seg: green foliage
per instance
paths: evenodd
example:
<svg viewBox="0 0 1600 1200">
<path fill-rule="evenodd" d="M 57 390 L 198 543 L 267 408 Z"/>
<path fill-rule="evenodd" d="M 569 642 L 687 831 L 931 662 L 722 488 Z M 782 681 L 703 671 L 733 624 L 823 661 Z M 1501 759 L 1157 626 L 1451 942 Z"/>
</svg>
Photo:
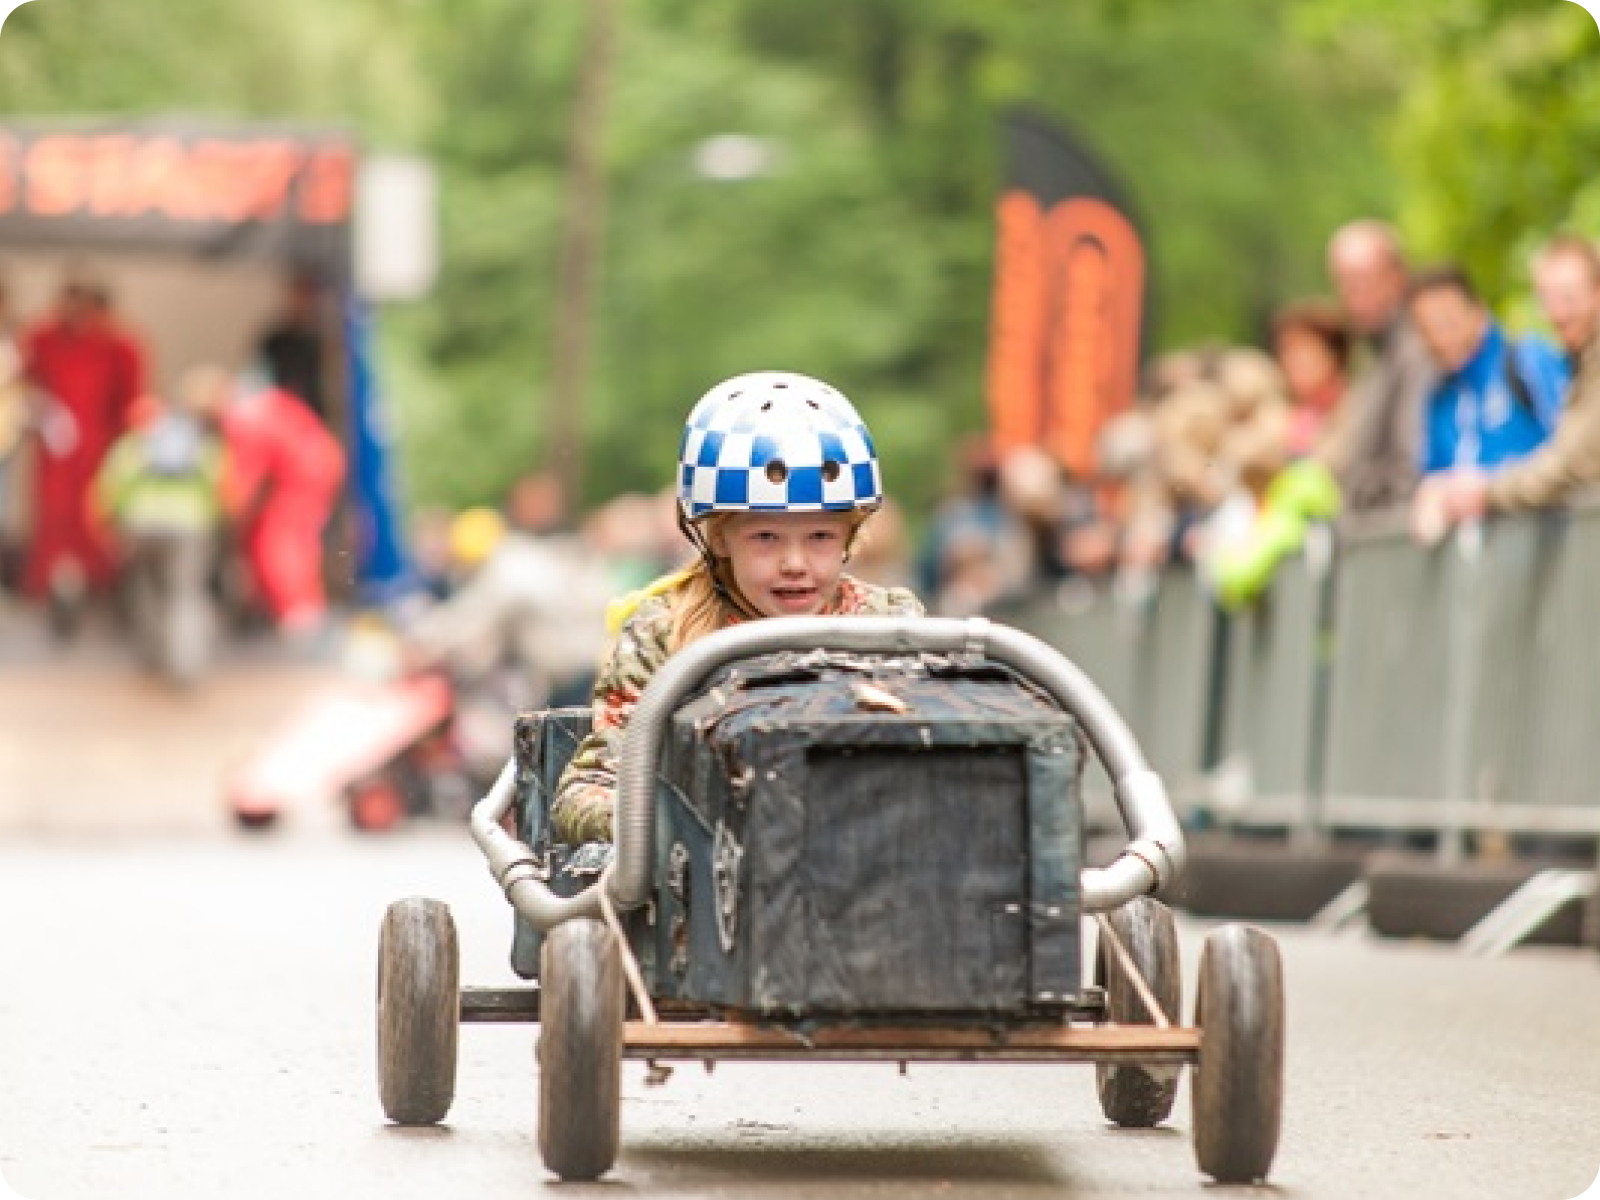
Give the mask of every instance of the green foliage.
<svg viewBox="0 0 1600 1200">
<path fill-rule="evenodd" d="M 586 499 L 666 483 L 679 419 L 704 386 L 730 372 L 777 365 L 831 377 L 857 398 L 882 441 L 890 486 L 916 511 L 943 483 L 943 458 L 954 435 L 981 425 L 1000 114 L 1022 103 L 1072 128 L 1122 179 L 1148 230 L 1157 323 L 1145 352 L 1211 339 L 1251 339 L 1276 302 L 1324 287 L 1319 259 L 1328 231 L 1355 215 L 1396 215 L 1423 256 L 1463 258 L 1497 300 L 1520 295 L 1526 251 L 1552 227 L 1600 228 L 1600 187 L 1589 168 L 1600 150 L 1600 38 L 1586 13 L 1560 0 L 1245 0 L 1206 6 L 1143 0 L 623 0 L 604 151 L 610 194 L 590 396 L 584 411 Z M 0 103 L 9 113 L 178 111 L 350 124 L 371 144 L 424 150 L 440 170 L 445 273 L 433 298 L 386 313 L 383 344 L 414 496 L 451 505 L 492 499 L 544 457 L 568 112 L 588 5 L 570 0 L 273 0 L 48 0 L 16 10 L 0 39 Z M 744 181 L 712 181 L 692 169 L 697 145 L 719 133 L 757 134 L 779 153 L 772 171 Z"/>
<path fill-rule="evenodd" d="M 1222 11 L 1185 5 L 929 0 L 632 0 L 626 3 L 608 134 L 611 198 L 595 377 L 585 414 L 587 498 L 666 483 L 679 420 L 703 387 L 729 372 L 775 365 L 819 373 L 849 390 L 879 433 L 891 487 L 917 509 L 943 484 L 943 457 L 955 433 L 981 426 L 995 194 L 1001 180 L 996 121 L 1006 108 L 1024 102 L 1074 127 L 1122 176 L 1150 228 L 1161 345 L 1253 336 L 1272 303 L 1320 286 L 1320 244 L 1337 221 L 1390 207 L 1387 178 L 1376 150 L 1378 123 L 1392 101 L 1393 72 L 1366 52 L 1312 53 L 1272 0 L 1241 0 Z M 448 412 L 408 403 L 409 426 L 426 431 L 418 485 L 452 501 L 492 497 L 516 473 L 541 461 L 542 408 L 547 399 L 562 143 L 577 40 L 571 4 L 463 0 L 438 36 L 430 68 L 439 96 L 434 152 L 447 164 L 447 280 L 419 323 L 448 386 Z M 778 168 L 762 178 L 722 184 L 696 176 L 690 164 L 698 142 L 719 132 L 757 133 L 779 149 Z"/>
<path fill-rule="evenodd" d="M 614 189 L 597 396 L 589 427 L 599 441 L 621 451 L 614 463 L 630 486 L 654 488 L 670 478 L 671 456 L 683 416 L 694 399 L 720 376 L 778 366 L 845 381 L 871 419 L 900 379 L 906 363 L 928 337 L 928 323 L 940 289 L 936 250 L 920 236 L 914 209 L 879 169 L 874 141 L 848 106 L 810 73 L 787 64 L 754 62 L 690 30 L 641 22 L 632 27 L 620 66 L 613 148 Z M 713 182 L 691 169 L 697 142 L 727 128 L 730 105 L 738 114 L 738 128 L 759 131 L 775 158 L 768 173 L 746 180 Z M 930 411 L 926 429 L 937 438 L 945 421 Z"/>
<path fill-rule="evenodd" d="M 1410 64 L 1409 85 L 1390 127 L 1388 145 L 1399 189 L 1398 217 L 1419 257 L 1460 261 L 1501 309 L 1528 314 L 1527 255 L 1555 230 L 1569 227 L 1592 235 L 1600 231 L 1600 182 L 1592 168 L 1600 153 L 1600 34 L 1594 18 L 1575 4 L 1555 0 L 1411 0 L 1403 7 L 1373 0 L 1314 0 L 1305 10 L 1308 30 L 1321 39 L 1360 36 L 1376 40 L 1389 58 Z"/>
<path fill-rule="evenodd" d="M 1600 39 L 1593 18 L 1572 4 L 1540 5 L 1527 12 L 1510 5 L 1481 34 L 1439 54 L 1403 109 L 1398 130 L 1399 164 L 1405 185 L 1404 224 L 1425 252 L 1463 260 L 1490 296 L 1505 301 L 1526 288 L 1526 255 L 1554 229 L 1570 226 L 1594 232 L 1600 225 L 1600 183 L 1592 169 L 1600 153 Z"/>
<path fill-rule="evenodd" d="M 374 140 L 411 141 L 424 129 L 429 96 L 415 85 L 409 39 L 382 36 L 382 30 L 405 22 L 422 0 L 344 0 L 332 5 L 316 0 L 159 0 L 131 4 L 121 0 L 48 1 L 20 6 L 6 19 L 0 42 L 0 112 L 31 115 L 180 113 L 349 123 Z"/>
<path fill-rule="evenodd" d="M 942 286 L 935 257 L 904 197 L 879 170 L 873 138 L 825 79 L 792 65 L 759 61 L 708 33 L 707 24 L 670 20 L 641 3 L 627 5 L 616 58 L 606 151 L 611 191 L 594 371 L 584 423 L 588 446 L 587 497 L 595 501 L 623 488 L 654 489 L 669 480 L 678 431 L 688 406 L 712 381 L 734 372 L 782 365 L 849 382 L 868 414 L 906 394 L 897 373 L 927 339 L 929 315 Z M 440 112 L 483 114 L 461 137 L 447 117 L 434 142 L 445 171 L 447 273 L 436 302 L 414 319 L 450 388 L 430 404 L 407 404 L 420 489 L 453 502 L 492 497 L 543 458 L 542 423 L 548 391 L 565 114 L 575 30 L 543 26 L 538 13 L 523 22 L 524 40 L 503 28 L 484 60 L 442 43 L 437 61 L 448 94 Z M 775 151 L 772 171 L 738 182 L 713 182 L 693 170 L 695 149 L 708 135 L 730 131 L 758 132 Z M 947 422 L 932 411 L 904 446 L 905 454 L 935 453 Z M 533 31 L 560 43 L 566 55 L 542 53 Z M 530 149 L 515 154 L 519 133 Z"/>
</svg>

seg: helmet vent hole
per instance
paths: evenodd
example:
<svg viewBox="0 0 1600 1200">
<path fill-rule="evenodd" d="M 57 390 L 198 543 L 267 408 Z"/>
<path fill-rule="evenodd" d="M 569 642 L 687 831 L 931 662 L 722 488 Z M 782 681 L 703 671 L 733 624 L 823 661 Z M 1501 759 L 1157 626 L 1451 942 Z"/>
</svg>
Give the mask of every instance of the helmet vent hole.
<svg viewBox="0 0 1600 1200">
<path fill-rule="evenodd" d="M 806 402 L 813 410 L 820 410 L 820 407 L 814 399 L 808 398 Z"/>
<path fill-rule="evenodd" d="M 768 400 L 761 404 L 761 412 L 769 412 L 772 407 L 772 400 Z"/>
<path fill-rule="evenodd" d="M 820 470 L 823 480 L 830 483 L 837 481 L 841 472 L 841 464 L 835 460 L 825 460 Z"/>
<path fill-rule="evenodd" d="M 766 464 L 765 473 L 766 477 L 772 484 L 782 484 L 787 480 L 789 472 L 785 463 L 780 459 L 773 459 Z"/>
<path fill-rule="evenodd" d="M 778 382 L 774 382 L 772 386 L 776 389 L 784 389 L 787 387 L 787 383 L 779 380 Z"/>
</svg>

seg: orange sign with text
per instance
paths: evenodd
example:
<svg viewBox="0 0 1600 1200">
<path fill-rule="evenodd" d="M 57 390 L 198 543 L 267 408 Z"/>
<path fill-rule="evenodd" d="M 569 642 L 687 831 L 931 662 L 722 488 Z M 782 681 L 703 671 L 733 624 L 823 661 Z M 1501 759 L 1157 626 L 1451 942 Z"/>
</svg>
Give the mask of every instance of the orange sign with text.
<svg viewBox="0 0 1600 1200">
<path fill-rule="evenodd" d="M 348 255 L 348 228 L 353 212 L 356 165 L 355 150 L 347 139 L 250 130 L 223 133 L 162 127 L 81 129 L 29 126 L 0 129 L 0 240 L 10 243 L 152 246 L 165 244 L 222 254 L 256 253 L 310 260 L 341 260 Z"/>
</svg>

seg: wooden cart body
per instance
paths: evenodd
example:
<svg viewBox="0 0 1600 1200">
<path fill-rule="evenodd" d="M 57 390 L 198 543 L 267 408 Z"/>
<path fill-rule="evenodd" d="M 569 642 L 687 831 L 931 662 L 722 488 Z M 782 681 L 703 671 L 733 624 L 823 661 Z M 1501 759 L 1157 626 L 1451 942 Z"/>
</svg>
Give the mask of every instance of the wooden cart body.
<svg viewBox="0 0 1600 1200">
<path fill-rule="evenodd" d="M 652 902 L 627 920 L 630 942 L 652 997 L 794 1020 L 893 1016 L 1054 1017 L 1080 1001 L 1082 954 L 1079 897 L 1082 744 L 1073 719 L 1002 667 L 948 660 L 864 663 L 816 653 L 756 659 L 725 672 L 674 717 L 657 790 L 657 876 Z M 528 845 L 550 847 L 549 809 L 561 771 L 590 726 L 587 709 L 530 714 L 518 720 L 519 826 Z M 537 976 L 537 934 L 519 919 L 512 966 L 526 979 Z"/>
</svg>

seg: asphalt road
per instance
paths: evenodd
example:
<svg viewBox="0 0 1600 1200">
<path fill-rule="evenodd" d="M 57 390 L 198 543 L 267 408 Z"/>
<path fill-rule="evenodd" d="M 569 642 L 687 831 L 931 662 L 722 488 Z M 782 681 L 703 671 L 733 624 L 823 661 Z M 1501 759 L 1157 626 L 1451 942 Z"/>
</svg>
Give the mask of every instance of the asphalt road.
<svg viewBox="0 0 1600 1200">
<path fill-rule="evenodd" d="M 366 841 L 324 822 L 261 838 L 229 833 L 213 800 L 217 773 L 260 724 L 317 680 L 285 671 L 225 673 L 203 697 L 157 702 L 124 680 L 83 670 L 74 685 L 58 673 L 0 672 L 0 1173 L 28 1200 L 471 1197 L 482 1200 L 529 1196 L 550 1187 L 536 1150 L 532 1027 L 474 1027 L 463 1032 L 457 1103 L 445 1128 L 417 1131 L 386 1126 L 372 1084 L 372 998 L 377 932 L 385 904 L 405 894 L 431 894 L 449 902 L 461 928 L 467 981 L 508 982 L 509 915 L 463 831 L 434 829 Z M 1530 950 L 1485 963 L 1444 948 L 1282 931 L 1290 1015 L 1286 1122 L 1270 1195 L 1348 1200 L 1353 1197 L 1565 1200 L 1585 1191 L 1600 1169 L 1600 960 L 1577 950 Z M 1089 1068 L 1022 1066 L 893 1067 L 724 1065 L 711 1075 L 681 1067 L 664 1088 L 646 1088 L 640 1065 L 625 1067 L 622 1159 L 610 1183 L 560 1189 L 563 1194 L 742 1197 L 1093 1197 L 1249 1195 L 1202 1185 L 1189 1147 L 1187 1094 L 1167 1130 L 1115 1132 L 1100 1119 Z M 1193 970 L 1197 926 L 1188 926 L 1185 963 Z"/>
</svg>

